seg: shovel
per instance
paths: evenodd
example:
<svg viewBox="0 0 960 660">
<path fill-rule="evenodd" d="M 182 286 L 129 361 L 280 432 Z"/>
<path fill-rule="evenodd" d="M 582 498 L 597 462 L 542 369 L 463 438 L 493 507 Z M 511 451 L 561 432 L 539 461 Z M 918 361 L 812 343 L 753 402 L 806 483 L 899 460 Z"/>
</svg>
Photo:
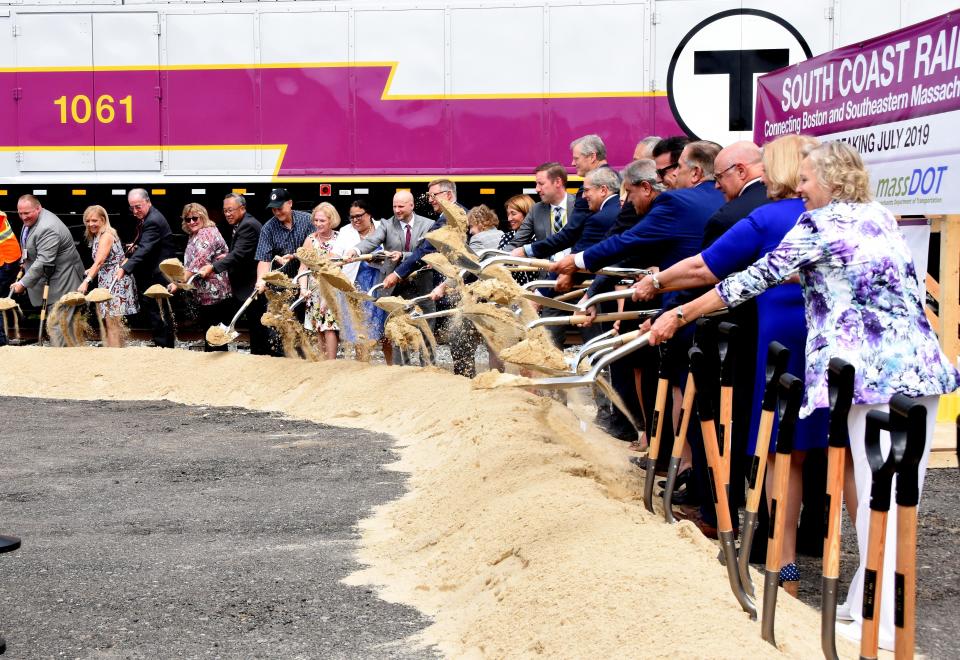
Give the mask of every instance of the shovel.
<svg viewBox="0 0 960 660">
<path fill-rule="evenodd" d="M 633 293 L 631 289 L 607 292 L 590 297 L 580 303 L 569 303 L 545 296 L 540 295 L 532 292 L 523 294 L 524 298 L 545 307 L 550 307 L 564 311 L 568 311 L 577 314 L 582 314 L 592 306 L 598 305 L 604 302 L 627 299 L 631 298 Z"/>
<path fill-rule="evenodd" d="M 584 314 L 575 314 L 568 316 L 550 316 L 537 319 L 528 323 L 527 328 L 532 330 L 538 327 L 551 326 L 574 325 L 581 324 L 591 320 L 590 317 Z M 600 314 L 591 319 L 595 323 L 608 321 L 629 320 L 651 315 L 651 310 L 634 310 L 632 311 L 620 312 L 605 314 Z M 660 313 L 657 309 L 655 313 Z"/>
<path fill-rule="evenodd" d="M 42 294 L 42 303 L 38 333 L 38 346 L 43 346 L 43 332 L 44 332 L 48 298 L 49 294 L 49 281 L 54 272 L 54 267 L 52 264 L 42 265 L 44 280 L 44 286 Z"/>
<path fill-rule="evenodd" d="M 720 475 L 723 483 L 729 492 L 732 445 L 733 389 L 735 373 L 735 360 L 737 353 L 738 326 L 729 322 L 721 322 L 718 326 L 718 333 L 717 338 L 719 355 L 721 360 L 719 425 L 718 430 L 718 445 L 722 463 Z"/>
<path fill-rule="evenodd" d="M 741 581 L 747 593 L 754 597 L 753 583 L 749 574 L 749 560 L 753 539 L 758 523 L 757 518 L 763 487 L 768 452 L 774 417 L 777 409 L 777 389 L 780 378 L 786 371 L 790 351 L 777 341 L 769 343 L 766 367 L 766 379 L 754 454 L 748 473 L 748 491 L 745 506 L 738 562 Z"/>
<path fill-rule="evenodd" d="M 906 446 L 897 468 L 896 500 L 897 504 L 897 530 L 895 626 L 895 658 L 913 658 L 915 642 L 916 569 L 917 508 L 919 498 L 919 478 L 918 469 L 927 443 L 926 430 L 927 408 L 902 394 L 892 396 L 889 406 L 892 423 L 896 426 L 906 429 Z"/>
<path fill-rule="evenodd" d="M 244 302 L 231 320 L 229 326 L 224 326 L 222 323 L 208 328 L 205 337 L 207 343 L 213 346 L 223 346 L 235 340 L 240 335 L 235 329 L 235 324 L 246 310 L 258 296 L 256 289 Z"/>
<path fill-rule="evenodd" d="M 903 419 L 891 418 L 890 413 L 872 410 L 867 413 L 866 421 L 865 442 L 866 456 L 872 472 L 872 479 L 870 503 L 870 520 L 864 576 L 862 612 L 863 616 L 860 653 L 860 659 L 875 660 L 878 655 L 879 620 L 887 520 L 890 504 L 893 477 L 906 449 L 906 432 L 894 424 Z M 884 457 L 880 437 L 881 430 L 888 430 L 890 437 L 890 452 Z"/>
<path fill-rule="evenodd" d="M 736 550 L 734 544 L 734 534 L 726 487 L 721 478 L 722 464 L 714 418 L 713 401 L 713 386 L 716 381 L 711 362 L 700 348 L 694 347 L 689 350 L 690 369 L 698 394 L 696 398 L 708 468 L 708 478 L 713 492 L 717 519 L 717 531 L 724 557 L 731 589 L 742 608 L 754 621 L 757 616 L 756 606 L 744 591 L 735 562 Z"/>
<path fill-rule="evenodd" d="M 586 374 L 565 376 L 550 378 L 538 378 L 523 382 L 520 386 L 525 387 L 533 387 L 545 389 L 569 389 L 586 386 L 592 386 L 596 384 L 601 373 L 605 367 L 621 358 L 649 345 L 649 332 L 642 335 L 637 336 L 600 358 Z"/>
<path fill-rule="evenodd" d="M 382 297 L 375 300 L 374 304 L 381 309 L 389 313 L 396 311 L 406 311 L 411 309 L 420 303 L 431 299 L 431 294 L 426 294 L 409 299 L 405 299 L 397 297 Z"/>
<path fill-rule="evenodd" d="M 672 510 L 672 500 L 679 468 L 689 426 L 689 420 L 693 410 L 696 388 L 692 373 L 688 375 L 686 385 L 684 390 L 680 414 L 679 427 L 675 434 L 673 447 L 669 461 L 663 497 L 664 515 L 665 521 L 672 524 L 677 522 Z"/>
<path fill-rule="evenodd" d="M 821 647 L 826 660 L 839 660 L 836 650 L 835 633 L 840 557 L 842 494 L 844 475 L 846 449 L 849 444 L 848 415 L 852 402 L 855 374 L 855 367 L 840 358 L 832 358 L 829 363 L 828 380 L 830 411 L 828 438 L 828 458 L 825 508 L 827 528 L 823 549 L 823 566 L 821 600 Z"/>
<path fill-rule="evenodd" d="M 645 507 L 649 512 L 653 513 L 653 490 L 656 477 L 656 463 L 658 459 L 662 434 L 667 395 L 669 391 L 669 385 L 666 360 L 662 359 L 664 355 L 663 346 L 661 344 L 657 389 L 651 427 L 651 440 L 648 449 L 643 498 Z"/>
<path fill-rule="evenodd" d="M 539 259 L 509 256 L 498 256 L 473 264 L 482 277 L 485 269 L 495 265 L 504 265 L 508 264 L 533 267 L 539 270 L 548 270 L 555 262 L 545 259 Z M 610 267 L 592 271 L 579 268 L 577 272 L 591 273 L 619 277 L 636 277 L 650 274 L 651 270 L 614 267 Z"/>
<path fill-rule="evenodd" d="M 785 524 L 785 512 L 796 423 L 803 395 L 803 381 L 789 373 L 784 373 L 780 379 L 779 424 L 776 445 L 776 460 L 774 468 L 764 585 L 763 607 L 761 622 L 761 635 L 763 639 L 776 647 L 775 632 L 775 614 L 779 585 L 780 562 Z"/>
</svg>

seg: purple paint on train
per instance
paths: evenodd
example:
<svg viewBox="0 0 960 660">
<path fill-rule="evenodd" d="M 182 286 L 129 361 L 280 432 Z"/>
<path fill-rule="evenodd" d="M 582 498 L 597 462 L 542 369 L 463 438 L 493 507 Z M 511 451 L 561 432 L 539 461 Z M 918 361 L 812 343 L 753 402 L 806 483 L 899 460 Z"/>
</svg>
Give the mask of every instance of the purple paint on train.
<svg viewBox="0 0 960 660">
<path fill-rule="evenodd" d="M 680 133 L 664 96 L 623 98 L 463 99 L 381 100 L 389 73 L 389 67 L 334 67 L 326 68 L 210 69 L 155 71 L 38 72 L 0 73 L 0 87 L 19 88 L 21 98 L 0 100 L 0 147 L 27 146 L 55 147 L 95 145 L 99 148 L 158 144 L 174 146 L 227 145 L 289 145 L 279 172 L 281 176 L 343 175 L 410 175 L 441 172 L 466 175 L 529 174 L 533 166 L 546 160 L 568 161 L 570 140 L 593 131 L 604 137 L 613 164 L 629 162 L 636 141 L 649 134 L 670 135 Z M 120 101 L 131 98 L 132 112 Z"/>
</svg>

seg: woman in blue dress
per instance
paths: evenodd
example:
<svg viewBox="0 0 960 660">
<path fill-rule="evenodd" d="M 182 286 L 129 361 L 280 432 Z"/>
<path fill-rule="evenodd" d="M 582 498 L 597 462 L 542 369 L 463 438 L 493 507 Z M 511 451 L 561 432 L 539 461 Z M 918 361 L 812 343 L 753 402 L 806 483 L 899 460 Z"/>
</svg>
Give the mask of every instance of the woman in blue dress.
<svg viewBox="0 0 960 660">
<path fill-rule="evenodd" d="M 803 147 L 816 146 L 816 139 L 791 134 L 763 146 L 764 179 L 771 202 L 759 207 L 734 225 L 701 254 L 689 258 L 658 274 L 659 284 L 664 287 L 685 288 L 714 283 L 745 268 L 777 246 L 805 209 L 796 192 Z M 755 381 L 749 438 L 748 454 L 754 454 L 759 423 L 768 346 L 771 341 L 778 341 L 790 350 L 789 372 L 798 375 L 805 373 L 804 347 L 807 335 L 802 290 L 798 283 L 787 283 L 767 290 L 757 298 L 758 334 Z M 796 538 L 802 495 L 803 464 L 806 450 L 827 447 L 828 410 L 821 409 L 798 423 L 791 468 L 781 563 L 781 579 L 790 584 L 791 592 L 800 578 L 796 566 Z M 775 455 L 775 425 L 765 471 L 769 497 Z M 654 292 L 651 277 L 637 285 L 640 290 Z"/>
<path fill-rule="evenodd" d="M 350 225 L 340 231 L 335 251 L 340 255 L 354 247 L 364 238 L 374 232 L 378 223 L 373 218 L 369 203 L 362 198 L 353 201 L 349 210 Z M 380 275 L 379 269 L 367 262 L 356 262 L 342 266 L 343 273 L 354 282 L 355 287 L 360 291 L 366 292 L 376 284 Z M 365 330 L 364 334 L 367 342 L 381 342 L 383 338 L 387 313 L 371 302 L 363 302 Z M 342 331 L 344 341 L 356 343 L 359 334 L 352 326 L 349 315 L 345 315 Z"/>
</svg>

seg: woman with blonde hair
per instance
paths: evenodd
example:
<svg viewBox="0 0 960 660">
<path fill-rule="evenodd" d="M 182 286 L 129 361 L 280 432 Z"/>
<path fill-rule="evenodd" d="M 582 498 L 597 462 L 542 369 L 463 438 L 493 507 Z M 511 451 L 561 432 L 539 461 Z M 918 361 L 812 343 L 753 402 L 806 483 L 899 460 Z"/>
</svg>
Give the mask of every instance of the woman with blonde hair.
<svg viewBox="0 0 960 660">
<path fill-rule="evenodd" d="M 301 293 L 307 296 L 305 322 L 306 329 L 315 332 L 321 339 L 325 355 L 329 359 L 336 359 L 340 330 L 336 316 L 321 296 L 311 274 L 301 286 Z M 335 229 L 341 225 L 341 218 L 335 207 L 327 202 L 322 202 L 315 207 L 311 213 L 315 231 L 306 237 L 303 247 L 314 249 L 321 256 L 341 256 L 338 252 L 341 248 L 338 242 L 339 232 Z M 305 272 L 308 268 L 302 264 L 299 272 Z"/>
<path fill-rule="evenodd" d="M 115 273 L 125 258 L 124 251 L 115 229 L 111 226 L 107 212 L 102 206 L 94 205 L 89 207 L 84 211 L 85 239 L 92 249 L 93 263 L 87 271 L 78 289 L 81 293 L 86 294 L 94 277 L 97 277 L 97 286 L 109 290 L 114 297 L 105 303 L 98 303 L 99 311 L 105 322 L 105 345 L 111 347 L 122 347 L 124 342 L 124 317 L 135 314 L 139 311 L 138 296 L 135 282 L 131 274 L 125 274 L 119 281 L 115 281 Z"/>
<path fill-rule="evenodd" d="M 816 146 L 818 141 L 808 136 L 789 135 L 764 145 L 762 158 L 767 195 L 773 202 L 759 207 L 737 223 L 700 254 L 681 261 L 656 276 L 661 287 L 689 288 L 717 283 L 721 279 L 746 267 L 776 247 L 805 210 L 796 190 L 799 182 L 800 165 L 804 158 L 804 150 Z M 764 388 L 767 348 L 771 341 L 778 341 L 790 350 L 789 372 L 796 374 L 804 374 L 804 349 L 807 333 L 801 287 L 796 283 L 786 283 L 763 292 L 757 299 L 758 335 L 753 400 L 747 454 L 754 454 Z M 800 576 L 796 566 L 796 537 L 802 497 L 803 463 L 808 450 L 826 447 L 828 414 L 825 408 L 799 422 L 796 431 L 795 450 L 792 456 L 790 484 L 785 515 L 785 532 L 780 561 L 781 577 L 786 589 L 796 596 Z M 655 290 L 650 276 L 637 285 L 640 298 L 649 299 Z M 771 493 L 775 452 L 771 446 L 766 473 L 767 495 Z M 771 433 L 771 445 L 775 446 L 776 433 Z"/>
<path fill-rule="evenodd" d="M 467 216 L 469 235 L 468 247 L 476 253 L 486 249 L 497 249 L 504 233 L 498 229 L 499 221 L 495 212 L 484 204 L 470 209 Z"/>
<path fill-rule="evenodd" d="M 528 195 L 514 195 L 506 201 L 505 205 L 507 222 L 509 227 L 503 234 L 496 249 L 509 252 L 512 248 L 508 247 L 525 218 L 530 212 L 535 204 L 534 200 Z M 535 279 L 535 273 L 517 272 L 513 274 L 513 279 L 521 286 Z M 530 242 L 534 241 L 531 233 Z"/>
<path fill-rule="evenodd" d="M 204 206 L 197 203 L 189 203 L 184 206 L 181 218 L 181 226 L 188 236 L 183 262 L 188 278 L 203 267 L 214 263 L 224 257 L 228 251 L 226 243 Z M 197 278 L 192 292 L 197 305 L 197 327 L 204 331 L 210 326 L 229 323 L 232 316 L 232 290 L 228 274 L 224 273 L 213 273 L 205 279 Z M 227 346 L 212 346 L 204 340 L 204 351 L 227 351 Z M 168 289 L 172 292 L 177 290 L 176 284 L 169 284 Z"/>
<path fill-rule="evenodd" d="M 936 419 L 939 396 L 958 389 L 960 375 L 941 350 L 937 338 L 926 317 L 923 296 L 910 251 L 891 212 L 871 198 L 868 173 L 858 152 L 850 146 L 837 140 L 809 150 L 800 167 L 797 191 L 807 210 L 776 247 L 747 268 L 726 278 L 716 288 L 678 310 L 686 323 L 714 310 L 736 305 L 788 280 L 799 271 L 808 326 L 806 347 L 805 390 L 802 417 L 829 406 L 827 375 L 829 359 L 840 356 L 856 368 L 854 399 L 848 421 L 855 495 L 845 490 L 847 510 L 855 518 L 860 564 L 852 579 L 845 604 L 838 608 L 837 617 L 852 620 L 839 630 L 850 637 L 860 638 L 865 566 L 872 476 L 864 446 L 865 419 L 870 410 L 887 410 L 890 398 L 897 393 L 916 398 L 927 410 L 926 444 L 919 468 L 918 483 L 922 489 Z M 880 600 L 879 647 L 892 650 L 894 641 L 894 551 L 885 554 Z M 653 344 L 670 337 L 677 328 L 678 309 L 667 311 L 650 329 Z M 896 539 L 896 516 L 888 516 L 886 537 Z"/>
</svg>

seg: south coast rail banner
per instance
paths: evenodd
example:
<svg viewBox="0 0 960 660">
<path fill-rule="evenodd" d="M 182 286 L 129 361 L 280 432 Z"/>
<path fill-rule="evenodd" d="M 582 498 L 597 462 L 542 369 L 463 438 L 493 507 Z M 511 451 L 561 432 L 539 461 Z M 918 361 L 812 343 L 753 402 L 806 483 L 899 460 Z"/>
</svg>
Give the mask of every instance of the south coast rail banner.
<svg viewBox="0 0 960 660">
<path fill-rule="evenodd" d="M 869 40 L 847 46 L 758 78 L 754 137 L 758 145 L 789 133 L 815 135 L 821 140 L 840 139 L 857 148 L 870 168 L 873 191 L 877 200 L 899 215 L 960 213 L 960 10 Z"/>
</svg>

